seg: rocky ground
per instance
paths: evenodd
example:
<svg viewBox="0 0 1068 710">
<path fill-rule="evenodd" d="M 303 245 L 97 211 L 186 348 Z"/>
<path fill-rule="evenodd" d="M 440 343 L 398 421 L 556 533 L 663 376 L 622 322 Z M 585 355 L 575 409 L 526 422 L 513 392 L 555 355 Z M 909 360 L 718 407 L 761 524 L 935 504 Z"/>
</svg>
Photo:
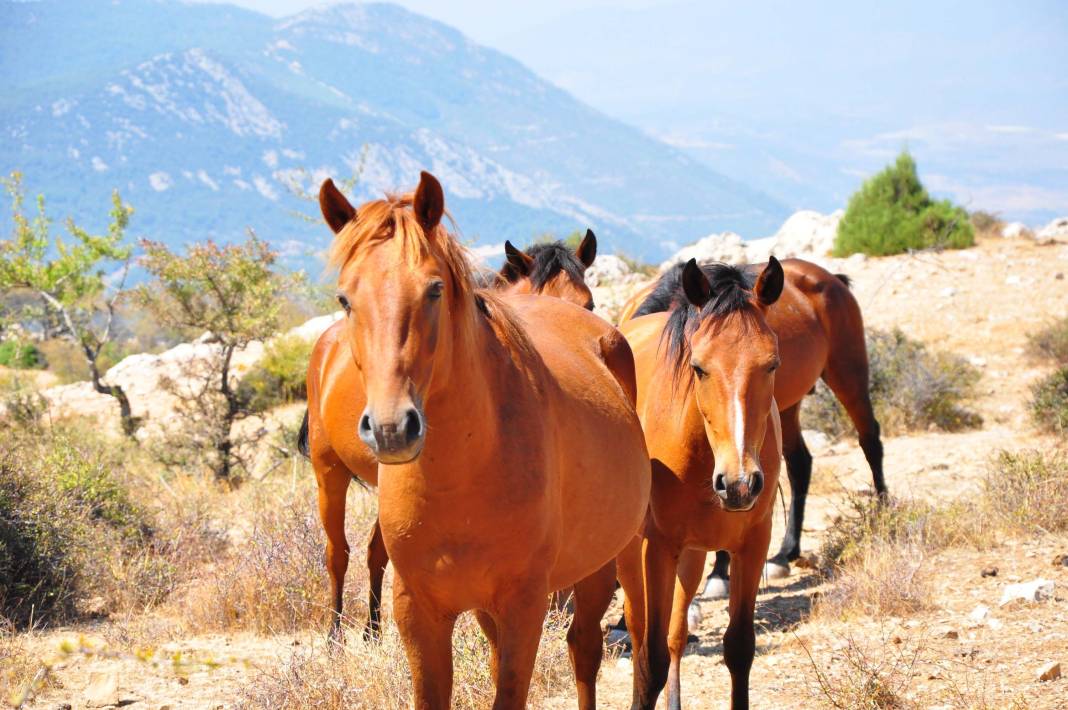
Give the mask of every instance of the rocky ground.
<svg viewBox="0 0 1068 710">
<path fill-rule="evenodd" d="M 758 653 L 752 675 L 753 706 L 769 708 L 856 707 L 856 695 L 843 695 L 842 687 L 864 686 L 872 698 L 885 686 L 898 701 L 919 708 L 1068 708 L 1068 679 L 1039 679 L 1052 662 L 1068 665 L 1068 567 L 1052 564 L 1056 555 L 1068 553 L 1068 536 L 1043 535 L 1026 540 L 996 540 L 988 550 L 952 549 L 932 554 L 926 561 L 935 574 L 932 607 L 903 617 L 810 618 L 813 602 L 830 585 L 810 569 L 796 569 L 790 578 L 769 582 L 758 599 Z M 982 428 L 958 433 L 926 432 L 885 439 L 887 483 L 895 496 L 945 502 L 974 496 L 995 451 L 1050 448 L 1057 442 L 1033 430 L 1026 407 L 1030 385 L 1048 369 L 1027 357 L 1026 334 L 1068 313 L 1068 240 L 1041 244 L 1029 238 L 985 240 L 971 250 L 871 259 L 822 260 L 834 271 L 848 273 L 869 325 L 885 329 L 896 327 L 934 348 L 961 354 L 982 370 L 981 395 L 972 405 L 985 418 Z M 150 665 L 125 655 L 116 657 L 78 651 L 56 666 L 53 684 L 31 706 L 44 708 L 127 705 L 132 708 L 231 707 L 243 686 L 298 651 L 320 642 L 320 633 L 203 635 L 182 630 L 179 620 L 156 617 L 103 621 L 94 626 L 54 630 L 25 637 L 21 642 L 42 658 L 55 652 L 61 639 L 87 635 L 93 648 L 120 648 L 131 638 L 156 637 L 168 652 L 182 650 L 182 658 L 226 660 L 216 671 L 193 665 L 189 673 L 176 675 L 172 661 Z M 859 449 L 849 439 L 837 442 L 814 442 L 815 474 L 802 548 L 807 554 L 817 550 L 850 494 L 870 487 L 870 475 Z M 704 620 L 683 662 L 684 707 L 727 708 L 730 678 L 721 662 L 721 637 L 727 621 L 724 601 L 701 601 Z M 631 679 L 629 658 L 609 658 L 603 668 L 599 688 L 602 707 L 629 707 Z M 1038 578 L 1054 582 L 1052 598 L 998 606 L 1006 585 Z M 616 304 L 644 280 L 636 276 L 617 286 L 599 285 L 598 303 Z M 552 708 L 574 707 L 574 691 L 561 690 L 540 704 Z M 365 574 L 355 562 L 350 575 Z M 779 518 L 773 544 L 782 536 Z M 980 575 L 995 566 L 996 576 Z"/>
</svg>

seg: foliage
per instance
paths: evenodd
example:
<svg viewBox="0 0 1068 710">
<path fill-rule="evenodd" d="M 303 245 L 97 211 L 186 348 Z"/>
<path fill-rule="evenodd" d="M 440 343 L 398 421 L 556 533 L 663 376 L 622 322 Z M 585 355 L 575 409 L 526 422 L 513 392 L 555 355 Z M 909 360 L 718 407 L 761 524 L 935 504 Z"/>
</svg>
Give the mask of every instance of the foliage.
<svg viewBox="0 0 1068 710">
<path fill-rule="evenodd" d="M 241 380 L 238 389 L 238 395 L 247 411 L 258 413 L 279 405 L 306 399 L 306 379 L 308 363 L 314 343 L 298 336 L 280 336 L 269 342 L 261 359 Z"/>
<path fill-rule="evenodd" d="M 1068 316 L 1054 322 L 1037 332 L 1028 335 L 1028 344 L 1031 355 L 1038 358 L 1049 360 L 1060 366 L 1068 366 Z"/>
<path fill-rule="evenodd" d="M 1032 388 L 1032 398 L 1030 404 L 1032 417 L 1036 425 L 1042 430 L 1068 437 L 1068 366 L 1064 366 L 1038 381 Z"/>
<path fill-rule="evenodd" d="M 107 612 L 121 595 L 151 592 L 142 575 L 156 574 L 151 565 L 137 565 L 153 532 L 144 509 L 133 503 L 127 490 L 112 473 L 123 464 L 114 449 L 82 432 L 9 433 L 0 461 L 0 609 L 5 617 L 20 625 L 32 620 L 65 619 L 82 612 Z"/>
<path fill-rule="evenodd" d="M 0 365 L 15 369 L 43 369 L 46 365 L 46 361 L 41 351 L 34 344 L 15 339 L 9 339 L 0 342 Z"/>
<path fill-rule="evenodd" d="M 870 394 L 877 418 L 884 432 L 889 434 L 932 428 L 951 431 L 980 426 L 981 416 L 963 406 L 974 394 L 981 375 L 979 370 L 962 358 L 949 353 L 929 351 L 925 345 L 906 336 L 898 329 L 888 332 L 869 329 L 866 335 L 869 362 Z M 834 438 L 853 431 L 851 422 L 832 392 L 821 381 L 813 395 L 808 397 L 802 410 L 803 428 L 820 430 Z"/>
<path fill-rule="evenodd" d="M 946 200 L 933 201 L 919 180 L 914 159 L 904 151 L 893 165 L 866 181 L 850 199 L 844 216 L 839 224 L 834 250 L 834 256 L 843 257 L 857 252 L 875 256 L 888 255 L 929 248 L 964 248 L 974 245 L 974 232 L 966 211 Z"/>
<path fill-rule="evenodd" d="M 229 479 L 236 468 L 241 466 L 240 441 L 233 440 L 233 423 L 250 413 L 238 393 L 231 365 L 233 353 L 253 341 L 266 339 L 278 329 L 280 314 L 287 293 L 303 280 L 297 275 L 286 275 L 274 270 L 277 254 L 251 233 L 244 243 L 221 246 L 211 241 L 191 245 L 184 255 L 173 252 L 163 244 L 144 240 L 142 244 L 145 254 L 141 263 L 155 280 L 136 289 L 136 299 L 162 324 L 195 336 L 205 332 L 212 347 L 209 361 L 193 363 L 185 383 L 171 382 L 163 384 L 183 402 L 185 430 L 178 435 L 186 440 L 177 447 L 193 454 L 206 447 L 210 458 L 205 461 L 218 478 Z"/>
<path fill-rule="evenodd" d="M 999 233 L 1005 223 L 996 214 L 981 210 L 977 210 L 969 213 L 969 219 L 975 230 L 979 233 Z"/>
<path fill-rule="evenodd" d="M 125 431 L 131 435 L 135 427 L 128 401 L 121 387 L 102 383 L 98 361 L 102 350 L 111 339 L 116 305 L 122 293 L 131 248 L 123 243 L 132 208 L 123 203 L 117 191 L 113 193 L 109 227 L 105 235 L 93 235 L 68 218 L 66 223 L 67 239 L 52 232 L 51 221 L 46 214 L 44 196 L 37 196 L 36 215 L 31 218 L 25 214 L 21 175 L 17 171 L 2 181 L 11 198 L 13 235 L 0 243 L 0 294 L 24 290 L 34 297 L 37 308 L 22 310 L 21 319 L 35 321 L 47 335 L 69 338 L 80 348 L 90 371 L 94 387 L 98 392 L 117 397 Z M 118 287 L 109 290 L 106 271 L 109 267 L 121 274 Z"/>
<path fill-rule="evenodd" d="M 1000 451 L 991 463 L 990 472 L 984 481 L 983 496 L 985 507 L 994 514 L 1004 527 L 1026 533 L 1041 532 L 1056 532 L 1068 530 L 1068 453 L 1057 451 L 1046 453 L 1032 450 L 1017 452 Z"/>
</svg>

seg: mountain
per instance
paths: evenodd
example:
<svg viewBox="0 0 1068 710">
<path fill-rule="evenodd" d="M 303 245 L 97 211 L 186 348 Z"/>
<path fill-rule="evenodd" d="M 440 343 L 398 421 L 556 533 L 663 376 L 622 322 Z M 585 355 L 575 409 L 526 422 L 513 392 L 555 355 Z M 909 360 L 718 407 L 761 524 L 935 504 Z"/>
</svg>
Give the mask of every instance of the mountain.
<svg viewBox="0 0 1068 710">
<path fill-rule="evenodd" d="M 788 211 L 780 203 L 717 172 L 679 150 L 601 114 L 499 52 L 479 46 L 447 26 L 389 4 L 334 5 L 279 19 L 224 5 L 137 0 L 85 3 L 48 1 L 0 3 L 0 66 L 6 91 L 0 97 L 0 170 L 23 170 L 30 191 L 46 193 L 53 216 L 70 215 L 91 226 L 101 225 L 110 191 L 116 187 L 136 209 L 134 231 L 175 244 L 208 237 L 231 240 L 250 226 L 297 261 L 325 246 L 324 227 L 293 215 L 316 211 L 294 193 L 315 191 L 323 176 L 358 176 L 356 200 L 416 184 L 419 169 L 429 169 L 441 178 L 462 236 L 478 245 L 593 227 L 609 248 L 653 260 L 711 231 L 728 228 L 753 237 L 773 232 Z"/>
</svg>

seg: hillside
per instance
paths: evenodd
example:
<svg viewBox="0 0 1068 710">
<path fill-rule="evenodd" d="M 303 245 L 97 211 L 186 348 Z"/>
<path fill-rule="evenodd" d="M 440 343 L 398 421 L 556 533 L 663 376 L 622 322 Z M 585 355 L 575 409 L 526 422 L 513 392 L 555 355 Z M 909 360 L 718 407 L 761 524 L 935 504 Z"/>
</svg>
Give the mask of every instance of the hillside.
<svg viewBox="0 0 1068 710">
<path fill-rule="evenodd" d="M 476 45 L 449 27 L 388 4 L 335 5 L 278 20 L 232 7 L 145 0 L 75 5 L 49 1 L 0 3 L 0 66 L 7 90 L 0 100 L 0 171 L 23 170 L 31 192 L 46 192 L 54 216 L 72 215 L 92 226 L 113 187 L 137 208 L 134 230 L 175 244 L 211 236 L 227 240 L 251 226 L 293 258 L 321 248 L 324 231 L 293 216 L 295 210 L 312 211 L 289 188 L 312 189 L 323 176 L 361 174 L 357 198 L 412 184 L 423 167 L 441 177 L 463 237 L 480 244 L 529 239 L 533 234 L 594 226 L 608 247 L 652 260 L 719 227 L 754 236 L 770 233 L 787 213 L 776 201 L 713 171 L 679 151 L 596 112 L 501 53 Z"/>
</svg>

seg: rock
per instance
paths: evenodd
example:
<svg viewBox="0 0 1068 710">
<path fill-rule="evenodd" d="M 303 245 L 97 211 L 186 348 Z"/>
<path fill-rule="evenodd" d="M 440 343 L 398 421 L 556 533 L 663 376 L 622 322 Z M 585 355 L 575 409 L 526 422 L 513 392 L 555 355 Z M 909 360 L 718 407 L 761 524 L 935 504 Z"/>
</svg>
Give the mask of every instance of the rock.
<svg viewBox="0 0 1068 710">
<path fill-rule="evenodd" d="M 599 255 L 585 273 L 585 280 L 588 286 L 595 287 L 622 283 L 632 279 L 636 276 L 640 279 L 641 275 L 636 275 L 627 263 L 619 257 L 614 255 Z"/>
<path fill-rule="evenodd" d="M 935 636 L 939 638 L 954 639 L 959 639 L 959 632 L 955 628 L 944 626 L 936 630 Z"/>
<path fill-rule="evenodd" d="M 815 211 L 803 210 L 795 213 L 788 218 L 773 237 L 773 243 L 769 251 L 778 258 L 798 257 L 807 258 L 828 256 L 833 249 L 839 223 L 845 211 L 838 210 L 827 216 Z"/>
<path fill-rule="evenodd" d="M 1057 554 L 1053 559 L 1052 564 L 1055 566 L 1061 566 L 1068 567 L 1068 554 Z"/>
<path fill-rule="evenodd" d="M 699 628 L 703 619 L 703 616 L 700 607 L 696 601 L 693 601 L 689 606 L 687 610 L 687 622 L 689 630 L 695 630 Z"/>
<path fill-rule="evenodd" d="M 809 450 L 817 450 L 824 449 L 831 445 L 831 438 L 822 432 L 817 430 L 802 430 L 802 436 Z"/>
<path fill-rule="evenodd" d="M 987 626 L 992 630 L 997 631 L 1003 627 L 1003 622 L 1002 622 L 996 618 L 991 617 L 986 621 Z"/>
<path fill-rule="evenodd" d="M 952 287 L 944 287 L 939 293 L 940 298 L 952 298 L 957 292 L 956 288 Z"/>
<path fill-rule="evenodd" d="M 93 708 L 113 706 L 119 704 L 118 681 L 117 673 L 91 672 L 89 676 L 89 680 L 84 692 L 85 707 Z"/>
<path fill-rule="evenodd" d="M 1005 285 L 1021 285 L 1022 281 L 1021 277 L 1017 275 L 1011 275 L 1005 278 Z"/>
<path fill-rule="evenodd" d="M 286 335 L 299 337 L 309 341 L 316 341 L 333 323 L 342 318 L 343 311 L 337 311 L 331 314 L 310 319 L 301 325 L 294 328 L 287 332 Z"/>
<path fill-rule="evenodd" d="M 981 577 L 985 578 L 989 577 L 993 577 L 997 576 L 998 572 L 998 568 L 993 566 L 989 566 L 991 567 L 986 567 L 981 570 Z"/>
<path fill-rule="evenodd" d="M 1068 217 L 1060 217 L 1052 221 L 1035 234 L 1036 241 L 1045 242 L 1064 239 L 1068 239 Z"/>
<path fill-rule="evenodd" d="M 1001 230 L 1001 236 L 1006 239 L 1025 238 L 1033 237 L 1033 232 L 1024 224 L 1020 222 L 1011 222 L 1003 226 Z"/>
<path fill-rule="evenodd" d="M 989 616 L 989 607 L 981 604 L 975 607 L 968 617 L 970 621 L 974 622 L 976 624 L 981 624 L 987 620 Z"/>
<path fill-rule="evenodd" d="M 1050 681 L 1058 679 L 1061 677 L 1061 667 L 1059 662 L 1051 662 L 1042 667 L 1039 671 L 1037 677 L 1038 681 Z"/>
<path fill-rule="evenodd" d="M 692 258 L 700 262 L 715 261 L 736 264 L 742 264 L 747 262 L 747 254 L 744 242 L 740 236 L 733 232 L 725 232 L 710 235 L 689 246 L 683 248 L 678 251 L 669 259 L 661 264 L 660 270 L 665 271 L 676 263 L 685 262 Z"/>
<path fill-rule="evenodd" d="M 1032 602 L 1052 598 L 1055 586 L 1053 581 L 1040 578 L 1029 582 L 1012 584 L 1005 587 L 1003 591 L 999 606 L 1004 606 L 1015 601 Z"/>
</svg>

